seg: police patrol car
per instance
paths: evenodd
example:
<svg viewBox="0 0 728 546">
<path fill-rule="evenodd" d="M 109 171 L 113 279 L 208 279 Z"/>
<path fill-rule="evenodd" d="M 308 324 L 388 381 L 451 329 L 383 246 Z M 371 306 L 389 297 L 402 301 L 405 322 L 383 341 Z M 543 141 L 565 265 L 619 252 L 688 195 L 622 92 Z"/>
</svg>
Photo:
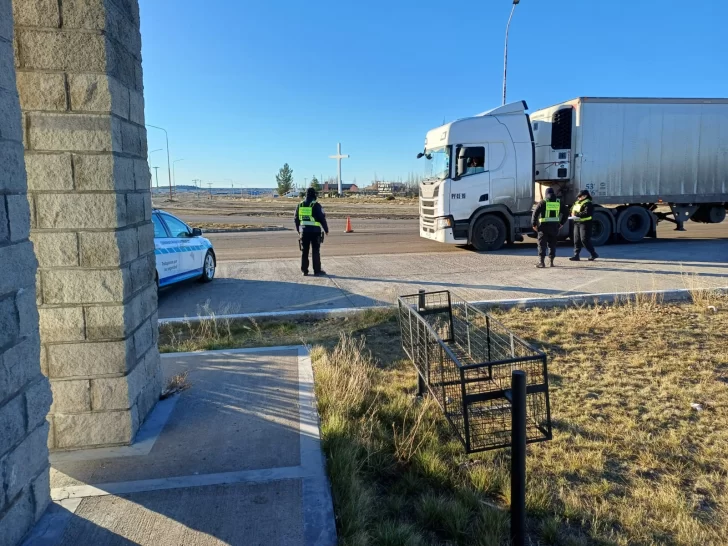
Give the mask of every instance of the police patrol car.
<svg viewBox="0 0 728 546">
<path fill-rule="evenodd" d="M 216 257 L 210 241 L 202 236 L 202 231 L 198 228 L 191 228 L 179 219 L 169 213 L 154 209 L 152 215 L 155 247 L 157 280 L 158 287 L 164 287 L 180 281 L 196 278 L 203 282 L 209 282 L 213 280 L 216 268 Z"/>
</svg>

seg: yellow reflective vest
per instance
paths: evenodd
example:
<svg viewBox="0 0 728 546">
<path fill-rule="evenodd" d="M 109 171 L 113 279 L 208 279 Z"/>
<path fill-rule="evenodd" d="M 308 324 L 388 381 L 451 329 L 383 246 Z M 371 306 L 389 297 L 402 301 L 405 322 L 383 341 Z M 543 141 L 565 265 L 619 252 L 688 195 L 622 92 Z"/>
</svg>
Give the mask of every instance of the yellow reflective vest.
<svg viewBox="0 0 728 546">
<path fill-rule="evenodd" d="M 559 222 L 560 218 L 561 204 L 559 200 L 554 201 L 546 201 L 546 207 L 545 212 L 543 217 L 539 219 L 539 223 Z"/>
<path fill-rule="evenodd" d="M 586 199 L 582 201 L 578 201 L 572 206 L 571 215 L 576 217 L 588 203 L 592 203 L 590 199 Z M 579 222 L 584 222 L 592 220 L 591 216 L 588 217 L 578 218 L 574 221 Z"/>
<path fill-rule="evenodd" d="M 313 208 L 317 201 L 314 201 L 309 204 L 309 206 L 305 206 L 305 201 L 302 201 L 299 206 L 298 213 L 301 226 L 312 226 L 321 228 L 322 224 L 314 220 L 313 213 Z"/>
</svg>

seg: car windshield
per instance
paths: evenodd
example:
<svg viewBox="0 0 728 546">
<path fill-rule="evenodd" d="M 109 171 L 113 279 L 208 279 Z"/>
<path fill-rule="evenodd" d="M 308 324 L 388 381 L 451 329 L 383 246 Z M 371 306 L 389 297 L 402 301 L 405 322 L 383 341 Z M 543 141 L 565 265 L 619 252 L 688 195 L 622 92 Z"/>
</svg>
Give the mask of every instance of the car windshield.
<svg viewBox="0 0 728 546">
<path fill-rule="evenodd" d="M 442 147 L 429 150 L 426 150 L 425 155 L 426 162 L 425 173 L 425 178 L 442 180 L 448 177 L 450 173 L 450 151 L 448 147 Z"/>
</svg>

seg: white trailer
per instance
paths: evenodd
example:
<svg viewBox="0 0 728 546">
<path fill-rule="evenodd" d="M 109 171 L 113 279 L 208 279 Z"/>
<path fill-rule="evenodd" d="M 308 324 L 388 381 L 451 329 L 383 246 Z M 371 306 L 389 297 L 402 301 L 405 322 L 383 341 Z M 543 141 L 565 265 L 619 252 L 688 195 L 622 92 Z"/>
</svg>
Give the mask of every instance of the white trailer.
<svg viewBox="0 0 728 546">
<path fill-rule="evenodd" d="M 552 186 L 565 204 L 572 204 L 579 190 L 588 188 L 594 197 L 595 206 L 593 242 L 600 245 L 617 238 L 633 243 L 655 234 L 658 221 L 673 221 L 680 230 L 687 219 L 714 224 L 725 220 L 728 197 L 728 99 L 669 99 L 578 98 L 527 115 L 525 102 L 515 103 L 429 131 L 423 154 L 434 171 L 421 185 L 421 236 L 453 244 L 471 244 L 481 250 L 493 250 L 533 233 L 529 222 L 533 201 L 541 198 L 544 188 Z M 565 226 L 561 236 L 567 237 L 571 226 Z"/>
</svg>

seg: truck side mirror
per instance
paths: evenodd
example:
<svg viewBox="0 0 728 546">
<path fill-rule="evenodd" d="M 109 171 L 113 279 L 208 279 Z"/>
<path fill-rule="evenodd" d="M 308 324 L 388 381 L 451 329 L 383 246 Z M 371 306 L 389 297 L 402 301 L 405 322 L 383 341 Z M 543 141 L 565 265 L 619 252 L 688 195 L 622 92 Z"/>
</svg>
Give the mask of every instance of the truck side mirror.
<svg viewBox="0 0 728 546">
<path fill-rule="evenodd" d="M 421 152 L 417 154 L 417 159 L 419 159 L 423 157 L 424 155 L 425 154 Z"/>
</svg>

